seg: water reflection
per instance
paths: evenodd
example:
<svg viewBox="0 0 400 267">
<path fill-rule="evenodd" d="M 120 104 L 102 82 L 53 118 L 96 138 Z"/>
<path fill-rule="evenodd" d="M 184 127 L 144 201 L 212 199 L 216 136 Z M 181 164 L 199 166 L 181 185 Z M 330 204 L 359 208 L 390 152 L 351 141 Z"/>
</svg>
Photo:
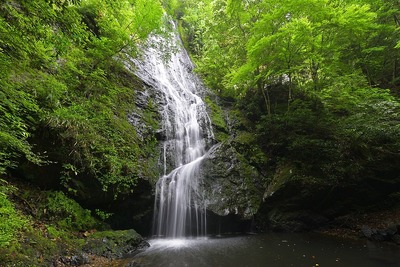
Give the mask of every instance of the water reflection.
<svg viewBox="0 0 400 267">
<path fill-rule="evenodd" d="M 395 245 L 382 244 L 363 241 L 357 241 L 333 238 L 323 236 L 315 234 L 265 234 L 261 235 L 235 236 L 231 237 L 192 239 L 150 240 L 151 247 L 144 252 L 139 254 L 131 261 L 130 266 L 172 266 L 177 267 L 184 266 L 195 267 L 213 266 L 227 267 L 244 266 L 254 267 L 258 266 L 279 267 L 293 266 L 306 267 L 377 267 L 400 266 L 400 248 Z"/>
</svg>

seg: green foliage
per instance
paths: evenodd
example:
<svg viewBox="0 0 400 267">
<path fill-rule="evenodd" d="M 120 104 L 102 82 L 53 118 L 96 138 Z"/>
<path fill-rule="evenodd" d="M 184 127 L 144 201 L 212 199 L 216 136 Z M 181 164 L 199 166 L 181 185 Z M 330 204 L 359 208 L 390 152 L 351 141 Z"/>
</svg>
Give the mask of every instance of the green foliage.
<svg viewBox="0 0 400 267">
<path fill-rule="evenodd" d="M 260 136 L 259 143 L 275 160 L 269 163 L 278 165 L 290 165 L 300 174 L 332 184 L 343 183 L 348 183 L 374 177 L 379 177 L 388 182 L 395 182 L 398 166 L 394 162 L 400 158 L 397 152 L 400 147 L 398 140 L 400 134 L 398 123 L 400 116 L 398 100 L 387 91 L 371 88 L 350 88 L 338 90 L 325 90 L 323 99 L 314 99 L 303 95 L 305 99 L 293 101 L 288 112 L 271 117 L 265 116 L 256 127 Z"/>
<path fill-rule="evenodd" d="M 163 10 L 158 0 L 119 1 L 115 2 L 103 0 L 63 1 L 23 1 L 17 0 L 5 2 L 0 8 L 0 100 L 0 173 L 5 173 L 27 161 L 37 165 L 42 164 L 60 164 L 61 183 L 72 192 L 78 192 L 73 183 L 87 175 L 93 178 L 107 191 L 112 189 L 115 194 L 131 190 L 139 176 L 153 176 L 149 156 L 155 148 L 154 137 L 150 135 L 139 141 L 137 131 L 128 121 L 128 114 L 135 109 L 135 87 L 140 89 L 140 83 L 124 67 L 121 60 L 127 56 L 136 56 L 136 46 L 143 42 L 152 31 L 160 27 Z M 138 163 L 144 160 L 149 161 L 148 165 Z M 148 118 L 149 122 L 154 114 L 150 112 Z"/>
<path fill-rule="evenodd" d="M 257 166 L 263 166 L 269 178 L 281 175 L 282 165 L 295 172 L 284 179 L 300 179 L 335 185 L 339 183 L 353 183 L 360 180 L 379 179 L 388 183 L 398 181 L 399 140 L 399 99 L 392 94 L 398 92 L 400 72 L 398 67 L 399 51 L 396 47 L 399 39 L 398 2 L 367 0 L 359 1 L 276 0 L 244 1 L 230 0 L 226 1 L 215 1 L 187 2 L 182 17 L 182 26 L 195 56 L 198 69 L 207 83 L 218 95 L 231 100 L 235 104 L 230 116 L 236 149 Z"/>
<path fill-rule="evenodd" d="M 216 134 L 216 139 L 219 141 L 223 141 L 227 139 L 228 137 L 227 132 L 228 134 L 227 124 L 226 126 L 225 117 L 223 111 L 220 106 L 215 103 L 210 97 L 206 97 L 204 101 L 208 104 L 207 105 L 211 110 L 211 119 L 213 126 L 217 129 Z"/>
<path fill-rule="evenodd" d="M 12 243 L 17 241 L 18 235 L 20 231 L 28 227 L 28 220 L 21 215 L 15 208 L 12 202 L 9 200 L 8 195 L 9 194 L 16 189 L 11 186 L 7 185 L 5 181 L 0 179 L 0 232 L 0 248 L 7 247 L 11 245 Z"/>
<path fill-rule="evenodd" d="M 398 100 L 390 94 L 389 90 L 384 90 L 373 88 L 359 88 L 355 89 L 344 89 L 340 95 L 336 95 L 332 101 L 335 105 L 328 105 L 335 112 L 340 108 L 339 115 L 348 114 L 340 120 L 340 130 L 339 134 L 343 139 L 347 141 L 349 153 L 359 153 L 352 156 L 356 158 L 360 156 L 363 160 L 362 163 L 367 164 L 373 164 L 373 162 L 380 162 L 384 159 L 388 161 L 382 165 L 391 164 L 391 162 L 399 157 L 397 151 L 399 147 L 399 143 L 400 129 L 398 125 L 398 121 L 400 117 L 400 104 Z M 347 98 L 342 98 L 348 94 Z"/>
<path fill-rule="evenodd" d="M 32 146 L 27 140 L 30 135 L 29 128 L 29 124 L 32 119 L 31 116 L 38 112 L 38 107 L 30 95 L 24 92 L 13 89 L 6 81 L 3 77 L 0 80 L 0 86 L 2 89 L 0 92 L 0 98 L 4 100 L 0 102 L 0 172 L 1 174 L 5 173 L 7 167 L 15 167 L 18 156 L 23 155 L 29 160 L 36 163 L 41 163 L 40 157 L 32 152 Z M 24 120 L 22 116 L 28 116 L 28 121 Z"/>
<path fill-rule="evenodd" d="M 67 258 L 73 255 L 79 255 L 87 240 L 86 236 L 89 235 L 89 231 L 85 233 L 85 237 L 77 231 L 94 230 L 103 230 L 108 228 L 105 224 L 89 217 L 90 212 L 80 207 L 77 203 L 60 192 L 44 191 L 25 184 L 12 184 L 1 180 L 0 193 L 0 261 L 3 266 L 48 266 L 49 262 L 53 262 L 57 261 L 61 258 Z"/>
<path fill-rule="evenodd" d="M 97 209 L 96 208 L 95 213 L 98 217 L 104 221 L 111 217 L 113 214 L 114 213 L 110 213 L 100 210 L 101 209 Z"/>
<path fill-rule="evenodd" d="M 152 136 L 146 136 L 143 140 L 139 141 L 134 127 L 128 123 L 128 114 L 134 109 L 135 89 L 141 86 L 116 58 L 124 58 L 126 54 L 135 55 L 136 45 L 144 41 L 149 33 L 160 25 L 162 13 L 161 6 L 158 1 L 119 1 L 115 3 L 101 0 L 73 1 L 17 1 L 4 1 L 0 8 L 0 111 L 0 173 L 4 173 L 12 168 L 17 168 L 27 161 L 36 164 L 45 163 L 60 167 L 61 183 L 72 192 L 77 192 L 78 188 L 73 186 L 88 177 L 116 195 L 122 191 L 129 192 L 139 175 L 150 176 L 150 166 L 137 163 L 148 159 L 150 152 L 155 146 Z M 75 230 L 95 227 L 99 223 L 90 217 L 90 212 L 79 207 L 77 203 L 64 197 L 57 192 L 49 198 L 48 213 L 59 223 L 58 227 Z M 41 174 L 33 173 L 29 175 L 38 179 L 47 171 L 43 167 Z M 43 162 L 42 155 L 47 155 L 47 161 Z"/>
<path fill-rule="evenodd" d="M 60 238 L 64 236 L 65 236 L 66 233 L 64 231 L 60 230 L 53 226 L 47 226 L 47 228 L 46 228 L 48 235 L 49 233 L 50 238 Z"/>
<path fill-rule="evenodd" d="M 248 132 L 240 131 L 235 138 L 233 143 L 237 151 L 242 154 L 251 165 L 256 167 L 263 173 L 262 169 L 267 165 L 268 159 L 266 155 L 262 150 L 259 145 L 257 136 L 253 133 Z"/>
<path fill-rule="evenodd" d="M 320 89 L 329 84 L 336 78 L 353 73 L 363 72 L 370 84 L 381 85 L 392 83 L 394 85 L 399 74 L 391 55 L 399 55 L 395 48 L 398 41 L 396 4 L 377 1 L 326 1 L 306 0 L 298 1 L 286 0 L 278 3 L 274 0 L 265 0 L 261 1 L 204 1 L 193 3 L 186 3 L 182 24 L 187 31 L 189 44 L 199 46 L 191 51 L 197 54 L 198 69 L 203 75 L 208 85 L 217 90 L 223 95 L 242 97 L 248 90 L 258 86 L 265 90 L 264 86 L 273 83 L 286 83 L 290 89 L 287 96 L 291 101 L 295 89 Z M 386 70 L 378 76 L 378 68 Z M 393 76 L 390 80 L 389 73 Z"/>
<path fill-rule="evenodd" d="M 78 203 L 71 199 L 67 197 L 64 193 L 60 192 L 52 192 L 48 197 L 48 203 L 47 208 L 52 221 L 57 221 L 57 224 L 64 229 L 68 230 L 79 231 L 83 231 L 97 228 L 101 224 L 93 218 L 90 211 L 82 208 Z"/>
</svg>

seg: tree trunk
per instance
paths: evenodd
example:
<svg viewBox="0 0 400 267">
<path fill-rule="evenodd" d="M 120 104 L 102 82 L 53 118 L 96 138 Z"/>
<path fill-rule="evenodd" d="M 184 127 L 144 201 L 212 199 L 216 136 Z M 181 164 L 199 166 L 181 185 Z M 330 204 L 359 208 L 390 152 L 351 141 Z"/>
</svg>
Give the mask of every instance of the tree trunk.
<svg viewBox="0 0 400 267">
<path fill-rule="evenodd" d="M 270 98 L 269 94 L 268 87 L 264 85 L 263 87 L 265 87 L 261 89 L 264 99 L 266 105 L 268 117 L 269 116 L 271 115 L 271 109 Z M 263 89 L 265 88 L 265 90 Z"/>
</svg>

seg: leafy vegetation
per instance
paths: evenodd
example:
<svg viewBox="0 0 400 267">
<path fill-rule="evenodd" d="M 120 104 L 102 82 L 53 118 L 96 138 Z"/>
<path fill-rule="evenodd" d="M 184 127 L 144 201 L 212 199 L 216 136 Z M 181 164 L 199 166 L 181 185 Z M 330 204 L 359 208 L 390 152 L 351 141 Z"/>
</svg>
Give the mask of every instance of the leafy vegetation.
<svg viewBox="0 0 400 267">
<path fill-rule="evenodd" d="M 150 33 L 160 28 L 164 10 L 178 19 L 183 39 L 197 65 L 196 70 L 221 99 L 207 98 L 218 141 L 231 143 L 240 154 L 264 176 L 263 189 L 276 182 L 301 180 L 306 184 L 327 184 L 334 187 L 340 184 L 358 185 L 369 184 L 382 192 L 381 196 L 398 194 L 400 151 L 399 55 L 399 1 L 356 0 L 283 0 L 205 0 L 201 1 L 151 0 L 72 0 L 6 0 L 0 7 L 0 176 L 0 249 L 6 249 L 4 262 L 30 246 L 44 254 L 58 253 L 65 245 L 82 242 L 73 232 L 105 227 L 90 211 L 69 198 L 102 197 L 108 202 L 133 193 L 140 178 L 151 180 L 157 174 L 157 111 L 151 100 L 146 108 L 136 107 L 137 93 L 144 86 L 123 64 L 124 59 L 137 55 L 137 47 L 144 43 Z M 21 194 L 6 182 L 14 175 L 45 187 L 64 191 L 45 191 L 36 198 Z M 144 132 L 127 120 L 133 112 L 148 126 Z M 105 220 L 113 214 L 94 208 L 98 217 Z M 64 245 L 48 243 L 47 236 L 63 239 Z M 45 264 L 40 257 L 34 264 Z M 41 222 L 37 226 L 31 218 Z M 24 262 L 23 258 L 10 261 Z"/>
<path fill-rule="evenodd" d="M 99 223 L 92 217 L 90 211 L 82 208 L 78 203 L 71 199 L 67 197 L 61 192 L 55 192 L 50 194 L 48 198 L 48 202 L 47 206 L 49 215 L 52 221 L 56 221 L 59 226 L 65 229 L 73 230 L 78 231 L 84 231 L 90 229 L 94 229 L 98 228 Z"/>
<path fill-rule="evenodd" d="M 137 92 L 143 89 L 143 85 L 124 65 L 124 60 L 137 55 L 138 46 L 145 42 L 150 33 L 159 29 L 162 23 L 163 8 L 158 0 L 125 0 L 119 1 L 91 0 L 66 1 L 62 0 L 5 0 L 0 6 L 0 179 L 0 250 L 0 262 L 23 266 L 51 265 L 47 257 L 61 254 L 66 250 L 81 246 L 81 236 L 76 233 L 106 227 L 98 218 L 105 220 L 113 215 L 95 203 L 91 207 L 96 213 L 83 208 L 73 199 L 98 198 L 99 202 L 112 201 L 122 195 L 131 195 L 139 179 L 151 179 L 156 175 L 157 145 L 155 130 L 158 126 L 158 114 L 154 105 L 144 109 L 136 107 Z M 19 191 L 6 184 L 12 181 L 11 177 L 21 179 L 33 186 L 38 185 L 43 189 L 62 190 L 37 192 L 33 198 L 28 185 Z M 133 113 L 143 119 L 139 122 L 147 125 L 147 131 L 141 131 L 127 119 Z M 32 256 L 31 262 L 24 256 Z"/>
<path fill-rule="evenodd" d="M 0 248 L 7 247 L 13 242 L 17 241 L 18 237 L 17 234 L 22 230 L 26 229 L 28 223 L 27 219 L 22 216 L 15 208 L 12 202 L 8 199 L 7 194 L 17 189 L 11 186 L 6 184 L 5 180 L 0 180 L 2 184 L 0 187 L 0 219 L 1 217 L 0 224 Z"/>
<path fill-rule="evenodd" d="M 86 236 L 97 230 L 106 230 L 110 227 L 99 219 L 92 216 L 90 211 L 81 207 L 78 203 L 68 197 L 63 193 L 59 191 L 44 191 L 26 184 L 14 181 L 10 183 L 3 180 L 0 186 L 0 218 L 0 261 L 6 266 L 47 266 L 60 258 L 79 252 L 86 243 Z"/>
<path fill-rule="evenodd" d="M 1 78 L 0 127 L 0 173 L 4 174 L 25 162 L 37 165 L 57 167 L 61 184 L 71 192 L 76 192 L 78 180 L 90 178 L 101 184 L 104 191 L 113 191 L 116 196 L 120 192 L 129 192 L 140 176 L 150 176 L 155 175 L 149 154 L 155 146 L 154 136 L 149 134 L 141 140 L 135 128 L 128 120 L 128 114 L 135 111 L 135 90 L 140 89 L 140 83 L 124 67 L 121 60 L 129 55 L 135 56 L 137 45 L 145 40 L 148 34 L 161 26 L 162 7 L 158 1 L 119 1 L 115 3 L 102 0 L 62 1 L 30 1 L 8 0 L 0 8 L 0 31 L 2 37 L 0 43 L 0 72 Z M 149 110 L 147 116 L 151 121 L 154 110 Z M 42 179 L 37 175 L 32 179 Z M 140 164 L 146 160 L 149 164 Z"/>
<path fill-rule="evenodd" d="M 399 33 L 398 2 L 367 0 L 360 1 L 270 0 L 252 1 L 230 0 L 205 1 L 187 1 L 176 6 L 175 13 L 180 23 L 185 42 L 198 66 L 197 70 L 207 84 L 224 100 L 219 103 L 228 103 L 233 133 L 236 137 L 233 145 L 265 175 L 265 186 L 282 180 L 280 176 L 285 176 L 285 181 L 298 180 L 328 184 L 333 188 L 340 185 L 365 186 L 374 183 L 377 194 L 371 194 L 369 202 L 382 200 L 373 196 L 385 197 L 397 189 L 391 185 L 400 184 L 399 169 L 400 151 L 398 123 L 400 119 L 399 100 L 399 67 L 400 51 L 398 47 Z"/>
</svg>

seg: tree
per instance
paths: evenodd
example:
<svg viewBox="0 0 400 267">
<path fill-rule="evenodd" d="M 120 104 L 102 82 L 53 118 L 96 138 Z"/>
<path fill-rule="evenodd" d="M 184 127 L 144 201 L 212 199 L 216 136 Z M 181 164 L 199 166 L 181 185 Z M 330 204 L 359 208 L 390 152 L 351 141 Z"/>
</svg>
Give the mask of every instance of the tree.
<svg viewBox="0 0 400 267">
<path fill-rule="evenodd" d="M 59 171 L 62 183 L 74 191 L 79 183 L 91 177 L 107 190 L 113 189 L 116 195 L 123 191 L 129 191 L 136 182 L 140 173 L 148 173 L 151 177 L 150 164 L 142 166 L 137 163 L 141 160 L 148 160 L 149 151 L 155 146 L 152 135 L 146 136 L 144 140 L 138 141 L 136 129 L 128 121 L 127 114 L 134 109 L 134 78 L 125 70 L 121 61 L 126 55 L 135 56 L 137 46 L 144 42 L 149 34 L 160 27 L 163 10 L 159 1 L 125 0 L 120 1 L 94 0 L 68 1 L 48 0 L 28 1 L 5 1 L 0 8 L 0 73 L 1 77 L 0 126 L 0 173 L 6 173 L 7 169 L 43 163 L 41 156 L 45 154 L 49 164 Z M 154 123 L 151 119 L 153 110 L 147 110 L 150 123 Z M 125 82 L 128 76 L 131 81 L 129 85 Z M 37 175 L 32 171 L 32 176 Z"/>
</svg>

